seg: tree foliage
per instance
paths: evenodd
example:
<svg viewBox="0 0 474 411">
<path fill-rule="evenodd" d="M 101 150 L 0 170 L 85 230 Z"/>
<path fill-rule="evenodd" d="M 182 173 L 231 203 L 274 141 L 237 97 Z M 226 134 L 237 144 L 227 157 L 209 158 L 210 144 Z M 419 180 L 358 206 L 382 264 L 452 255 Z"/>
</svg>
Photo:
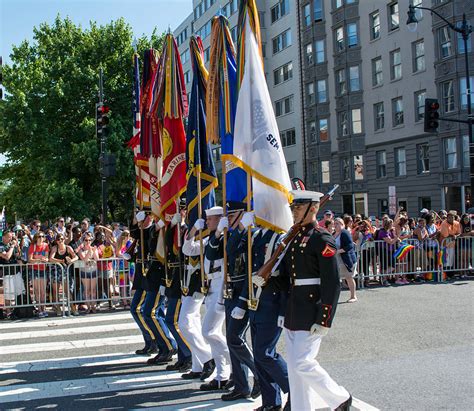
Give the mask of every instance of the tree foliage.
<svg viewBox="0 0 474 411">
<path fill-rule="evenodd" d="M 34 30 L 34 42 L 25 41 L 14 47 L 10 56 L 12 64 L 3 66 L 3 82 L 6 89 L 6 98 L 0 104 L 0 151 L 8 158 L 0 173 L 0 184 L 3 201 L 11 217 L 14 211 L 23 219 L 36 217 L 50 219 L 60 215 L 78 218 L 99 216 L 101 207 L 101 189 L 99 169 L 99 144 L 95 135 L 95 105 L 98 100 L 99 67 L 103 69 L 105 102 L 111 109 L 109 131 L 107 137 L 107 151 L 115 154 L 117 161 L 117 175 L 108 179 L 110 219 L 125 221 L 132 209 L 134 178 L 132 151 L 125 146 L 132 133 L 132 118 L 131 111 L 133 70 L 132 63 L 133 48 L 132 43 L 133 35 L 131 27 L 122 19 L 100 26 L 93 22 L 86 29 L 58 16 L 53 24 L 42 24 Z M 150 38 L 143 37 L 138 40 L 139 52 L 150 46 L 160 49 L 164 37 L 155 31 Z"/>
</svg>

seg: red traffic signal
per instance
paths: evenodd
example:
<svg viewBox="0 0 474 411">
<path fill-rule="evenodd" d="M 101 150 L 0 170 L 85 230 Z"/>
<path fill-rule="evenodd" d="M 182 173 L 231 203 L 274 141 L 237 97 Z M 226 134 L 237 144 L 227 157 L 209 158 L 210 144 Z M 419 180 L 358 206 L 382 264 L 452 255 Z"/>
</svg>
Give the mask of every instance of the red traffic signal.
<svg viewBox="0 0 474 411">
<path fill-rule="evenodd" d="M 101 103 L 100 103 L 96 105 L 96 127 L 97 137 L 102 137 L 107 129 L 107 125 L 109 124 L 109 119 L 108 114 L 110 110 L 111 109 L 107 106 L 106 106 Z"/>
<path fill-rule="evenodd" d="M 440 106 L 437 99 L 430 99 L 426 98 L 425 101 L 424 125 L 424 131 L 429 133 L 433 133 L 437 132 L 439 125 L 439 113 L 438 111 Z"/>
</svg>

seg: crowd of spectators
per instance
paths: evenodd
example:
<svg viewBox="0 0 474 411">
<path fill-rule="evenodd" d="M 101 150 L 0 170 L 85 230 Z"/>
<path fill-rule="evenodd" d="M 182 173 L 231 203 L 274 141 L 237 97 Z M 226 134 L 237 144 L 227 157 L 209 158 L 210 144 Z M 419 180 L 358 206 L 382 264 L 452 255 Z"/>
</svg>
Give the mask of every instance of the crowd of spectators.
<svg viewBox="0 0 474 411">
<path fill-rule="evenodd" d="M 117 306 L 112 302 L 115 296 L 120 297 L 119 301 L 126 306 L 129 301 L 123 295 L 128 293 L 129 280 L 122 277 L 131 270 L 126 261 L 115 259 L 121 257 L 131 243 L 129 230 L 117 223 L 110 225 L 91 224 L 89 219 L 85 218 L 80 222 L 60 217 L 53 223 L 34 220 L 29 224 L 17 224 L 12 228 L 4 227 L 0 244 L 0 261 L 3 276 L 11 273 L 6 266 L 14 266 L 14 272 L 21 266 L 28 264 L 24 281 L 31 292 L 31 299 L 35 305 L 38 317 L 48 317 L 45 307 L 48 301 L 58 315 L 62 312 L 59 302 L 60 291 L 67 293 L 71 301 L 81 301 L 85 304 L 71 304 L 71 315 L 78 315 L 79 311 L 94 313 L 99 308 L 95 300 L 108 299 L 111 310 Z M 68 285 L 62 275 L 68 271 L 69 277 Z M 63 269 L 58 269 L 59 264 Z"/>
</svg>

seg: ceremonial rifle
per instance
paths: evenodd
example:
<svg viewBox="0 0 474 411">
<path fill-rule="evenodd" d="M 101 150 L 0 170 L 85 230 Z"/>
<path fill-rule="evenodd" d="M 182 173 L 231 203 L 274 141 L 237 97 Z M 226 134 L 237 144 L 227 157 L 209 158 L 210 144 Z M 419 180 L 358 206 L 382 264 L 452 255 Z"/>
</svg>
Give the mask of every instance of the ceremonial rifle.
<svg viewBox="0 0 474 411">
<path fill-rule="evenodd" d="M 279 262 L 282 255 L 286 250 L 293 240 L 301 230 L 303 228 L 302 221 L 293 225 L 284 237 L 269 260 L 258 270 L 257 275 L 261 276 L 265 280 L 265 284 L 270 277 L 274 268 Z M 322 197 L 319 203 L 320 208 L 333 198 L 332 197 L 339 186 L 336 184 L 329 192 Z"/>
</svg>

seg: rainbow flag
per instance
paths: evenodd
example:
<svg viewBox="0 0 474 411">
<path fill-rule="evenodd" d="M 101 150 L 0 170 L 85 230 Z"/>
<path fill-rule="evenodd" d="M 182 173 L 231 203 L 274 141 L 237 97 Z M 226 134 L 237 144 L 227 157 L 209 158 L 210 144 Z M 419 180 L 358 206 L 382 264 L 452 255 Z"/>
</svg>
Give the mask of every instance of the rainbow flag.
<svg viewBox="0 0 474 411">
<path fill-rule="evenodd" d="M 409 252 L 415 248 L 413 245 L 403 242 L 401 242 L 399 248 L 395 251 L 394 255 L 394 259 L 398 261 L 404 260 Z"/>
<path fill-rule="evenodd" d="M 446 251 L 446 247 L 442 247 L 438 252 L 437 259 L 438 266 L 442 266 L 446 265 L 447 259 Z"/>
</svg>

